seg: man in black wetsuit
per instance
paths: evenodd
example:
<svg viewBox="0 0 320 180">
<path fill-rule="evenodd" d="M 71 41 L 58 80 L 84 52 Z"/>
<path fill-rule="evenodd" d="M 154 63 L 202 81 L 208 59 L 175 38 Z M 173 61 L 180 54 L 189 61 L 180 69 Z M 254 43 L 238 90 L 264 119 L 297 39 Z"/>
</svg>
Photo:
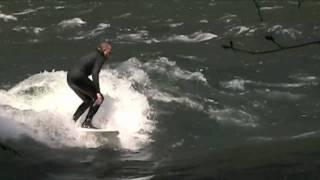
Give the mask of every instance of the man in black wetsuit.
<svg viewBox="0 0 320 180">
<path fill-rule="evenodd" d="M 102 42 L 97 48 L 96 51 L 92 52 L 81 58 L 73 68 L 68 72 L 67 76 L 67 80 L 68 84 L 73 90 L 83 101 L 78 108 L 74 114 L 73 118 L 76 122 L 80 116 L 85 112 L 88 107 L 89 110 L 84 122 L 82 123 L 81 127 L 92 128 L 97 128 L 92 125 L 92 119 L 95 114 L 98 110 L 104 99 L 104 98 L 100 91 L 99 78 L 99 73 L 102 67 L 102 66 L 109 57 L 111 53 L 112 48 L 110 44 L 106 42 Z M 92 81 L 87 77 L 92 75 Z"/>
</svg>

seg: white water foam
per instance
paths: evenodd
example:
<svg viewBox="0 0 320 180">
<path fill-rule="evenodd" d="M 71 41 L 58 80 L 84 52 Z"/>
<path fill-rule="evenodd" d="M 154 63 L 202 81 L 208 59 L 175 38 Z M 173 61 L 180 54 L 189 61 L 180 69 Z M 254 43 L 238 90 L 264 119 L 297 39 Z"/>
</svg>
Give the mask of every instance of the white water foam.
<svg viewBox="0 0 320 180">
<path fill-rule="evenodd" d="M 283 6 L 267 6 L 269 7 L 265 6 L 267 7 L 261 7 L 260 10 L 270 10 L 279 9 L 283 9 Z"/>
<path fill-rule="evenodd" d="M 241 91 L 245 90 L 245 84 L 250 82 L 251 81 L 240 79 L 235 79 L 228 81 L 219 83 L 224 87 L 224 88 L 236 90 L 243 90 Z"/>
<path fill-rule="evenodd" d="M 218 36 L 214 34 L 206 32 L 196 32 L 192 34 L 188 35 L 172 35 L 168 37 L 155 38 L 151 37 L 150 36 L 149 32 L 145 30 L 140 30 L 134 33 L 129 33 L 121 34 L 117 36 L 117 39 L 123 41 L 120 43 L 144 43 L 149 44 L 153 43 L 170 42 L 177 42 L 192 43 L 196 43 L 208 41 L 214 38 L 217 38 Z M 175 27 L 178 24 L 174 24 Z"/>
<path fill-rule="evenodd" d="M 275 25 L 273 26 L 267 30 L 270 33 L 274 33 L 283 35 L 289 37 L 293 39 L 297 39 L 297 38 L 301 37 L 302 33 L 302 32 L 294 28 L 286 28 L 281 25 Z"/>
<path fill-rule="evenodd" d="M 240 35 L 247 36 L 251 36 L 256 32 L 261 29 L 264 29 L 265 28 L 264 25 L 256 26 L 250 26 L 246 27 L 248 26 L 239 25 L 235 25 L 231 27 L 230 27 L 227 32 L 224 33 L 224 35 L 229 35 L 242 36 Z"/>
<path fill-rule="evenodd" d="M 12 29 L 13 30 L 18 32 L 22 32 L 29 33 L 38 34 L 43 31 L 45 30 L 45 28 L 39 27 L 31 27 L 21 26 L 17 26 Z"/>
<path fill-rule="evenodd" d="M 113 18 L 117 19 L 121 19 L 126 18 L 132 15 L 131 13 L 125 13 L 123 14 L 122 14 Z"/>
<path fill-rule="evenodd" d="M 99 23 L 96 28 L 86 32 L 79 32 L 79 35 L 74 37 L 68 38 L 70 40 L 79 40 L 87 38 L 90 39 L 99 35 L 105 32 L 105 29 L 109 28 L 112 26 L 109 24 L 103 23 Z"/>
<path fill-rule="evenodd" d="M 202 104 L 180 93 L 181 97 L 178 97 L 162 90 L 161 91 L 157 88 L 155 84 L 152 84 L 151 79 L 145 74 L 148 73 L 153 74 L 155 73 L 167 76 L 162 78 L 167 78 L 173 81 L 178 81 L 182 80 L 191 81 L 197 81 L 201 82 L 205 85 L 208 85 L 207 80 L 204 75 L 200 72 L 191 72 L 187 70 L 181 68 L 177 65 L 175 61 L 171 61 L 165 57 L 160 57 L 157 59 L 149 60 L 148 62 L 142 63 L 136 58 L 131 58 L 127 61 L 121 64 L 117 69 L 118 73 L 119 72 L 125 73 L 128 77 L 129 76 L 131 81 L 136 82 L 145 87 L 145 92 L 148 97 L 153 100 L 160 101 L 168 103 L 173 102 L 177 103 L 182 104 L 188 107 L 196 110 L 203 111 L 204 108 Z M 170 89 L 169 85 L 166 87 Z"/>
<path fill-rule="evenodd" d="M 13 21 L 17 21 L 18 19 L 18 18 L 12 15 L 8 15 L 8 14 L 1 13 L 1 10 L 0 13 L 0 19 L 2 19 L 6 22 Z"/>
<path fill-rule="evenodd" d="M 54 6 L 54 9 L 58 10 L 67 8 L 64 6 Z"/>
<path fill-rule="evenodd" d="M 301 82 L 287 83 L 272 83 L 255 81 L 240 79 L 235 79 L 228 81 L 222 82 L 220 83 L 222 87 L 229 89 L 238 90 L 243 90 L 247 89 L 244 87 L 247 85 L 253 85 L 258 87 L 271 88 L 301 88 L 310 86 L 314 86 L 318 85 L 318 82 L 316 82 L 317 78 L 313 76 L 307 77 L 300 77 L 301 79 L 297 79 L 300 78 L 298 77 L 294 76 L 290 77 L 298 80 Z"/>
<path fill-rule="evenodd" d="M 181 68 L 174 62 L 163 57 L 151 60 L 145 63 L 140 62 L 137 58 L 131 58 L 113 69 L 101 70 L 100 77 L 101 90 L 105 97 L 105 100 L 94 119 L 93 124 L 99 127 L 120 131 L 119 138 L 123 147 L 130 149 L 137 149 L 143 144 L 152 141 L 149 136 L 154 127 L 153 120 L 149 118 L 154 114 L 154 110 L 150 107 L 148 98 L 151 100 L 160 100 L 166 102 L 173 102 L 184 104 L 189 107 L 203 112 L 204 107 L 200 102 L 184 94 L 180 97 L 176 97 L 168 93 L 159 91 L 156 86 L 152 84 L 148 74 L 154 72 L 168 76 L 168 71 L 157 71 L 164 68 L 170 71 L 168 78 L 177 81 L 182 80 L 207 82 L 203 74 L 188 71 Z M 96 137 L 85 135 L 77 130 L 71 117 L 81 101 L 66 84 L 66 72 L 62 71 L 55 72 L 44 72 L 37 74 L 31 76 L 8 90 L 0 90 L 0 128 L 0 137 L 5 138 L 18 138 L 23 134 L 28 136 L 38 141 L 53 147 L 69 146 L 92 147 L 96 147 L 102 145 Z M 138 83 L 139 91 L 134 88 Z M 141 90 L 144 94 L 140 93 Z"/>
<path fill-rule="evenodd" d="M 152 38 L 151 40 L 149 37 L 149 32 L 145 30 L 140 30 L 134 33 L 127 33 L 118 35 L 117 39 L 121 40 L 123 44 L 124 43 L 137 43 L 135 42 L 151 44 L 152 43 L 156 43 L 160 42 L 159 40 Z"/>
<path fill-rule="evenodd" d="M 319 136 L 319 131 L 309 131 L 311 132 L 306 132 L 296 135 L 289 137 L 292 139 L 297 139 L 306 138 L 310 137 Z"/>
<path fill-rule="evenodd" d="M 137 82 L 145 87 L 145 95 L 152 100 L 167 103 L 177 103 L 182 105 L 185 107 L 204 113 L 210 118 L 216 120 L 219 124 L 243 127 L 248 128 L 253 128 L 258 126 L 257 117 L 242 110 L 231 108 L 219 109 L 215 109 L 209 105 L 205 106 L 204 101 L 208 104 L 215 104 L 215 101 L 211 99 L 204 99 L 194 94 L 190 96 L 190 94 L 181 92 L 176 94 L 174 93 L 175 85 L 170 86 L 166 83 L 165 88 L 157 87 L 159 84 L 153 84 L 148 76 L 144 75 L 146 73 L 160 75 L 163 81 L 179 81 L 184 80 L 189 82 L 196 81 L 202 82 L 205 85 L 209 85 L 204 75 L 200 72 L 192 72 L 179 67 L 175 61 L 170 60 L 166 57 L 160 57 L 157 59 L 151 59 L 144 63 L 140 62 L 138 58 L 131 58 L 116 69 L 117 71 L 127 75 L 132 79 L 129 80 Z M 171 112 L 161 111 L 158 110 L 157 113 L 169 113 Z"/>
<path fill-rule="evenodd" d="M 275 90 L 265 89 L 263 90 L 256 90 L 255 92 L 266 98 L 271 99 L 275 101 L 288 101 L 286 102 L 292 101 L 296 101 L 306 97 L 306 95 L 304 94 L 290 93 L 292 92 L 281 91 Z"/>
<path fill-rule="evenodd" d="M 182 22 L 179 22 L 175 23 L 171 23 L 170 22 L 169 27 L 174 28 L 181 26 L 185 23 Z"/>
<path fill-rule="evenodd" d="M 231 108 L 221 110 L 220 108 L 219 110 L 211 109 L 209 111 L 210 117 L 214 119 L 219 123 L 225 125 L 232 125 L 244 127 L 251 127 L 253 128 L 258 126 L 257 117 L 246 112 L 245 111 Z"/>
<path fill-rule="evenodd" d="M 201 19 L 199 22 L 203 24 L 206 24 L 210 22 L 206 19 Z"/>
<path fill-rule="evenodd" d="M 58 26 L 62 27 L 63 28 L 69 28 L 80 27 L 86 24 L 87 22 L 85 21 L 80 18 L 72 18 L 74 19 L 70 19 L 64 20 L 59 23 L 58 22 Z"/>
<path fill-rule="evenodd" d="M 13 15 L 18 15 L 16 16 L 23 15 L 28 15 L 26 14 L 34 13 L 40 10 L 45 9 L 45 7 L 37 7 L 39 8 L 31 9 L 26 9 L 20 12 L 13 13 Z"/>
<path fill-rule="evenodd" d="M 296 80 L 302 82 L 310 83 L 311 84 L 318 85 L 319 78 L 316 76 L 305 74 L 302 73 L 298 74 L 294 74 L 289 76 L 291 79 Z"/>
<path fill-rule="evenodd" d="M 71 117 L 73 113 L 81 102 L 79 98 L 74 93 L 66 84 L 66 72 L 61 71 L 55 72 L 45 72 L 34 75 L 26 79 L 7 91 L 5 90 L 0 90 L 0 97 L 2 100 L 0 104 L 0 110 L 1 114 L 0 119 L 0 133 L 1 137 L 12 138 L 17 138 L 19 135 L 24 134 L 36 140 L 53 147 L 69 146 L 92 147 L 96 147 L 102 144 L 96 137 L 84 134 L 78 131 Z M 141 144 L 148 142 L 149 140 L 148 132 L 152 130 L 153 126 L 152 122 L 149 118 L 151 111 L 147 98 L 142 94 L 132 88 L 132 82 L 125 77 L 120 78 L 116 70 L 101 70 L 100 76 L 101 90 L 105 97 L 105 100 L 95 117 L 93 122 L 96 126 L 113 130 L 120 130 L 119 136 L 121 144 L 124 148 L 133 149 L 139 148 Z"/>
<path fill-rule="evenodd" d="M 196 32 L 190 35 L 174 35 L 168 38 L 166 41 L 175 42 L 183 42 L 194 43 L 206 41 L 210 40 L 214 38 L 217 38 L 218 36 L 214 34 L 206 32 Z"/>
<path fill-rule="evenodd" d="M 161 73 L 166 74 L 175 79 L 189 80 L 193 80 L 201 82 L 205 84 L 207 84 L 207 80 L 201 72 L 193 72 L 186 70 L 182 69 L 178 66 L 177 65 L 175 61 L 170 61 L 168 58 L 164 57 L 160 57 L 159 59 L 156 59 L 152 61 L 146 62 L 144 65 L 148 71 L 157 72 Z"/>
<path fill-rule="evenodd" d="M 165 102 L 173 102 L 177 103 L 182 104 L 188 107 L 199 111 L 203 111 L 204 110 L 204 106 L 200 103 L 193 100 L 187 97 L 177 97 L 165 92 L 161 92 L 157 90 L 152 90 L 148 91 L 148 96 L 154 100 Z"/>
</svg>

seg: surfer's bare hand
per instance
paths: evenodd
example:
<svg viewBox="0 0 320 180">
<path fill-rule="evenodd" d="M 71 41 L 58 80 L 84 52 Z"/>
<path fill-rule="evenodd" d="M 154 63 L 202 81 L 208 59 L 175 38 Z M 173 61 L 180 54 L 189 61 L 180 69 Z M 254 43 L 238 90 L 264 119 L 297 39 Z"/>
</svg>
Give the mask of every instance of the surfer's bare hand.
<svg viewBox="0 0 320 180">
<path fill-rule="evenodd" d="M 97 93 L 97 97 L 96 104 L 100 104 L 98 105 L 102 104 L 103 100 L 103 97 L 101 93 Z"/>
</svg>

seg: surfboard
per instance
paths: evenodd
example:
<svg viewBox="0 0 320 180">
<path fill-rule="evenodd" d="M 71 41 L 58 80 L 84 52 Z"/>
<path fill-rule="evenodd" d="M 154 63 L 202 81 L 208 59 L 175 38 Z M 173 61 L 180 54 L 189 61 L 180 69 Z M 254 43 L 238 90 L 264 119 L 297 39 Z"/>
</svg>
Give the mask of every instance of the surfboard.
<svg viewBox="0 0 320 180">
<path fill-rule="evenodd" d="M 99 134 L 108 135 L 115 136 L 119 135 L 119 131 L 113 130 L 115 131 L 111 131 L 106 129 L 100 129 L 84 128 L 79 128 L 78 127 L 79 131 L 83 132 L 92 133 Z"/>
</svg>

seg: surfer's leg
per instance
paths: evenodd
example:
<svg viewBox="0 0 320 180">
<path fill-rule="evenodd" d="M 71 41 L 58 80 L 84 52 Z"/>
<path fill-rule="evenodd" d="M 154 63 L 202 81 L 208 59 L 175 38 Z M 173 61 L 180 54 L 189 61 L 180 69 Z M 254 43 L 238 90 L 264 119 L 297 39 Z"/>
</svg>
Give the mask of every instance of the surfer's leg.
<svg viewBox="0 0 320 180">
<path fill-rule="evenodd" d="M 89 111 L 84 122 L 83 121 L 82 127 L 91 128 L 93 128 L 98 129 L 92 125 L 92 121 L 93 117 L 96 113 L 100 107 L 101 104 L 94 104 L 94 103 L 90 106 Z"/>
<path fill-rule="evenodd" d="M 81 82 L 81 93 L 85 94 L 91 98 L 90 105 L 90 107 L 87 115 L 84 122 L 83 121 L 82 127 L 96 128 L 93 126 L 92 125 L 92 121 L 93 117 L 96 113 L 98 110 L 100 106 L 103 101 L 103 97 L 102 96 L 102 100 L 99 104 L 97 100 L 97 95 L 98 91 L 96 89 L 93 83 L 93 82 L 88 79 L 86 79 Z"/>
<path fill-rule="evenodd" d="M 86 121 L 90 121 L 94 118 L 93 117 L 97 112 L 100 107 L 100 106 L 102 103 L 104 99 L 103 95 L 102 98 L 102 100 L 99 104 L 96 100 L 90 107 L 88 113 L 86 117 Z"/>
<path fill-rule="evenodd" d="M 80 86 L 79 88 L 76 84 L 72 84 L 70 83 L 69 85 L 78 96 L 80 98 L 83 100 L 83 104 L 82 102 L 79 107 L 78 107 L 76 111 L 73 115 L 73 120 L 76 121 L 81 117 L 81 116 L 89 107 L 92 103 L 92 101 L 91 97 L 87 95 L 82 92 Z"/>
<path fill-rule="evenodd" d="M 80 105 L 76 111 L 73 116 L 73 120 L 76 121 L 80 118 L 78 117 L 82 117 L 81 116 L 89 107 L 92 103 L 90 102 L 92 101 L 85 101 L 81 104 Z"/>
</svg>

